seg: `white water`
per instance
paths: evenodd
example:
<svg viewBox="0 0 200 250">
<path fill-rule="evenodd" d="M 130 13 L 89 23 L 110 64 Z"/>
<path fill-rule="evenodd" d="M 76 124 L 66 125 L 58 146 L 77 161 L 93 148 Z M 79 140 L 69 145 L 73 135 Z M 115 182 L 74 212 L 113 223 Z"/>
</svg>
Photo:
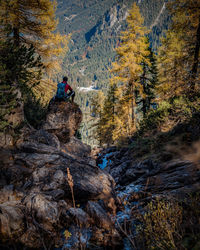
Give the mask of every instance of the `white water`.
<svg viewBox="0 0 200 250">
<path fill-rule="evenodd" d="M 122 202 L 124 206 L 124 210 L 122 211 L 117 212 L 116 216 L 113 219 L 115 222 L 116 227 L 118 227 L 126 221 L 129 221 L 131 218 L 131 214 L 133 206 L 137 206 L 138 204 L 138 202 L 129 202 L 130 195 L 131 195 L 135 192 L 140 192 L 138 191 L 142 188 L 141 187 L 140 185 L 135 185 L 132 183 L 120 190 L 116 191 L 117 195 L 120 199 Z M 102 160 L 102 163 L 98 165 L 101 169 L 105 169 L 112 161 L 108 159 L 106 159 L 114 153 L 112 152 L 110 153 L 105 154 Z M 130 242 L 128 238 L 124 238 L 123 243 L 124 241 L 124 246 L 122 250 L 133 250 L 133 247 Z M 133 224 L 133 229 L 132 227 L 133 232 L 135 231 L 134 226 Z M 117 187 L 120 188 L 120 187 L 121 186 Z"/>
</svg>

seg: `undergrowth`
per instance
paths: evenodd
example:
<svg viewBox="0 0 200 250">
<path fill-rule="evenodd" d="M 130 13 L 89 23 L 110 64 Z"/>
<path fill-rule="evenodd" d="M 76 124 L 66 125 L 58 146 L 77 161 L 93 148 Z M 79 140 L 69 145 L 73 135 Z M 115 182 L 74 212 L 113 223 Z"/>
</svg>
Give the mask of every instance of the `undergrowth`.
<svg viewBox="0 0 200 250">
<path fill-rule="evenodd" d="M 178 100 L 174 100 L 172 104 L 163 101 L 157 110 L 152 110 L 148 113 L 146 117 L 141 120 L 139 127 L 137 131 L 132 137 L 128 146 L 133 152 L 133 156 L 137 158 L 146 157 L 153 154 L 157 154 L 157 158 L 165 161 L 179 155 L 177 149 L 186 146 L 191 146 L 193 142 L 199 140 L 200 136 L 200 106 L 198 101 L 194 102 L 189 102 L 181 98 Z M 172 145 L 171 149 L 175 147 L 176 150 L 169 150 L 170 143 Z M 168 148 L 166 147 L 168 144 Z"/>
<path fill-rule="evenodd" d="M 183 199 L 178 200 L 172 197 L 164 198 L 159 198 L 153 199 L 142 208 L 132 208 L 132 218 L 128 222 L 124 221 L 126 230 L 122 229 L 122 233 L 129 239 L 130 243 L 134 249 L 138 250 L 142 249 L 151 250 L 198 250 L 200 245 L 200 205 L 200 193 L 190 193 Z"/>
</svg>

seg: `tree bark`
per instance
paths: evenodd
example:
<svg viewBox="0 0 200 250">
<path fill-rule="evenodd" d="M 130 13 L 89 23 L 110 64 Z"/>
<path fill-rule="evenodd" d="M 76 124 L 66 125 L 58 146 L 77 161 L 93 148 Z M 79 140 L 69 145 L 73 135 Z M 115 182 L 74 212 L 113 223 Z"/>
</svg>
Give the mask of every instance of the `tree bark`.
<svg viewBox="0 0 200 250">
<path fill-rule="evenodd" d="M 20 43 L 19 39 L 20 41 L 19 34 L 19 29 L 16 27 L 13 28 L 14 39 L 14 43 L 17 48 L 19 47 Z"/>
</svg>

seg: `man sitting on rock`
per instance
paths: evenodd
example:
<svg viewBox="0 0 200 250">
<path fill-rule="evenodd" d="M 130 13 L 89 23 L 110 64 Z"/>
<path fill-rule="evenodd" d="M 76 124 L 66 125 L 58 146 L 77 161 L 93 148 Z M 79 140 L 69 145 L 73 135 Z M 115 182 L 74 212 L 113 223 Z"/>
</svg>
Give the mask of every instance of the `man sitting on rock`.
<svg viewBox="0 0 200 250">
<path fill-rule="evenodd" d="M 63 82 L 59 83 L 58 82 L 56 95 L 55 97 L 55 101 L 63 101 L 63 100 L 65 101 L 71 97 L 72 98 L 72 102 L 74 101 L 75 93 L 71 87 L 67 82 L 68 82 L 68 77 L 64 76 L 66 77 L 63 77 Z M 70 90 L 69 94 L 67 93 L 69 89 L 69 92 Z"/>
</svg>

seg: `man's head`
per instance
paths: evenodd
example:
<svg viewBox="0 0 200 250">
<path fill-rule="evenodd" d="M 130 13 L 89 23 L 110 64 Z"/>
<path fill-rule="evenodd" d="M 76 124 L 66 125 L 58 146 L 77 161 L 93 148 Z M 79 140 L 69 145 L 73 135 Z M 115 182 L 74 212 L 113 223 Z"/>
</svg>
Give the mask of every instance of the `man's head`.
<svg viewBox="0 0 200 250">
<path fill-rule="evenodd" d="M 68 81 L 68 77 L 64 76 L 66 77 L 63 77 L 63 81 L 66 82 Z"/>
</svg>

